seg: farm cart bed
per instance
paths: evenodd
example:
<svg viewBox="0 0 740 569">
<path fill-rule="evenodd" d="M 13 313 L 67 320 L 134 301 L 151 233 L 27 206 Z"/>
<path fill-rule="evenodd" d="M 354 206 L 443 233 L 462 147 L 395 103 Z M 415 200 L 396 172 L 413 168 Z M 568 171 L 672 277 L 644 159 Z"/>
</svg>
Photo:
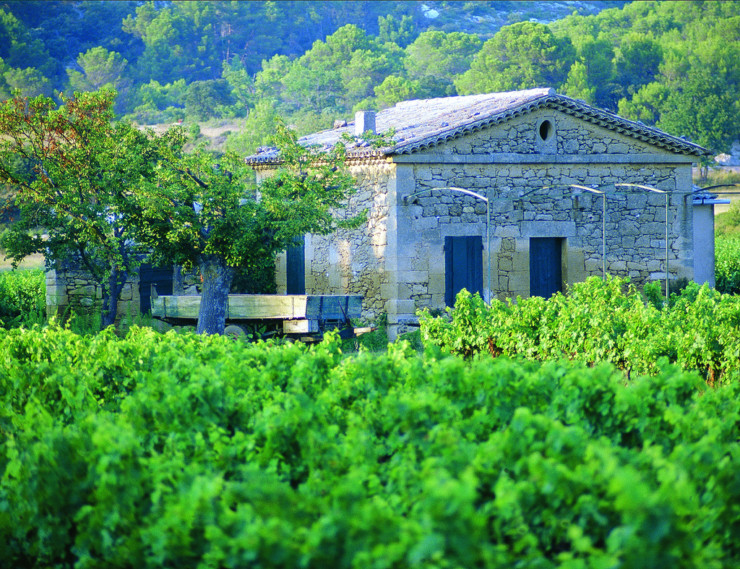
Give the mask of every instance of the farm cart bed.
<svg viewBox="0 0 740 569">
<path fill-rule="evenodd" d="M 339 329 L 342 337 L 351 337 L 355 334 L 350 319 L 361 317 L 362 295 L 265 295 L 231 294 L 226 315 L 227 326 L 238 326 L 245 329 L 261 325 L 284 335 L 295 336 L 319 336 L 330 329 Z M 200 296 L 174 296 L 162 295 L 152 299 L 152 316 L 174 325 L 184 325 L 193 324 L 197 321 L 200 305 Z"/>
</svg>

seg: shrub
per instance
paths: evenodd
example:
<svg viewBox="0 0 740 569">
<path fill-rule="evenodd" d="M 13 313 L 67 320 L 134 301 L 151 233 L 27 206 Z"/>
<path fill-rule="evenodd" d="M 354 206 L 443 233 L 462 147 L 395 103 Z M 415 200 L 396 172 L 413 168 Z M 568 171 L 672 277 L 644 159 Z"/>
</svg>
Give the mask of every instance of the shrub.
<svg viewBox="0 0 740 569">
<path fill-rule="evenodd" d="M 0 273 L 0 321 L 4 327 L 13 327 L 43 322 L 45 313 L 45 280 L 43 271 L 39 269 L 29 270 L 12 271 Z"/>
<path fill-rule="evenodd" d="M 467 362 L 432 349 L 419 356 L 404 342 L 389 345 L 383 353 L 344 354 L 336 333 L 316 345 L 238 342 L 222 336 L 159 334 L 134 326 L 123 339 L 109 330 L 83 337 L 54 325 L 39 330 L 0 330 L 0 567 L 112 568 L 242 568 L 504 568 L 669 567 L 677 569 L 737 567 L 740 560 L 740 490 L 736 465 L 740 454 L 740 383 L 707 389 L 698 376 L 664 364 L 654 377 L 636 377 L 626 385 L 622 373 L 605 364 L 474 359 Z M 618 295 L 615 282 L 601 290 L 591 285 L 578 294 L 597 300 Z"/>
<path fill-rule="evenodd" d="M 574 284 L 565 295 L 558 293 L 548 300 L 536 296 L 504 302 L 495 300 L 488 306 L 477 296 L 461 290 L 448 318 L 434 318 L 426 311 L 420 313 L 421 336 L 425 344 L 437 346 L 444 351 L 468 358 L 484 353 L 541 360 L 573 359 L 592 365 L 607 360 L 629 374 L 658 373 L 660 359 L 665 358 L 687 370 L 697 370 L 709 383 L 733 381 L 740 377 L 740 351 L 737 340 L 740 330 L 740 297 L 721 293 L 708 287 L 691 283 L 678 293 L 671 294 L 669 301 L 662 300 L 654 285 L 646 288 L 647 301 L 626 279 L 610 277 L 605 281 L 597 277 L 591 277 L 584 282 Z"/>
<path fill-rule="evenodd" d="M 722 293 L 731 294 L 740 294 L 740 233 L 717 236 L 716 241 L 715 256 L 715 269 L 716 289 Z"/>
</svg>

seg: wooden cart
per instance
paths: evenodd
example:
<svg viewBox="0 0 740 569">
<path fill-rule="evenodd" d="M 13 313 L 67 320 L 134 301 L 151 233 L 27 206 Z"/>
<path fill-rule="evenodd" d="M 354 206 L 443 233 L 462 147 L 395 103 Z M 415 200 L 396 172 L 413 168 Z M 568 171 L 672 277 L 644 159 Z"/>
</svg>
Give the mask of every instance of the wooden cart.
<svg viewBox="0 0 740 569">
<path fill-rule="evenodd" d="M 360 318 L 362 306 L 362 295 L 265 295 L 231 294 L 229 300 L 226 317 L 227 326 L 238 326 L 246 331 L 251 331 L 260 325 L 283 335 L 305 337 L 320 337 L 326 330 L 339 329 L 342 337 L 353 337 L 356 330 L 352 327 L 351 318 Z M 152 297 L 151 310 L 152 316 L 174 325 L 191 325 L 197 322 L 200 305 L 200 296 L 163 296 Z"/>
</svg>

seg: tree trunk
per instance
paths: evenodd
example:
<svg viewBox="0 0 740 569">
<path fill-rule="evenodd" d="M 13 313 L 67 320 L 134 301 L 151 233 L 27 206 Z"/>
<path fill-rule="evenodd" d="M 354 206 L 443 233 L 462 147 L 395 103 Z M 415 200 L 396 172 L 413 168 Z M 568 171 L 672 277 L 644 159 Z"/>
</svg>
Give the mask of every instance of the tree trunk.
<svg viewBox="0 0 740 569">
<path fill-rule="evenodd" d="M 111 325 L 114 325 L 117 314 L 118 302 L 119 298 L 127 277 L 127 271 L 122 271 L 117 267 L 113 267 L 109 276 L 107 285 L 103 287 L 101 320 L 101 330 Z"/>
<path fill-rule="evenodd" d="M 202 277 L 202 290 L 197 329 L 197 334 L 224 334 L 229 290 L 235 273 L 235 269 L 227 265 L 224 259 L 214 255 L 201 255 L 198 263 Z"/>
</svg>

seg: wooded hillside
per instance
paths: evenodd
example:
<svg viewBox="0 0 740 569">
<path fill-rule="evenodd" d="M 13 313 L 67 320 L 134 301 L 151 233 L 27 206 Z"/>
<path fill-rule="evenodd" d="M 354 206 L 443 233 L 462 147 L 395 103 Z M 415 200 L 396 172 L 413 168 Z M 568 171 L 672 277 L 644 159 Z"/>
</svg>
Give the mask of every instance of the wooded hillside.
<svg viewBox="0 0 740 569">
<path fill-rule="evenodd" d="M 91 90 L 110 84 L 118 90 L 117 112 L 139 123 L 200 122 L 215 118 L 236 121 L 239 126 L 227 139 L 228 147 L 245 153 L 269 141 L 273 116 L 281 115 L 301 133 L 329 127 L 336 118 L 349 118 L 355 109 L 378 109 L 409 99 L 550 86 L 567 95 L 688 138 L 719 153 L 727 151 L 733 140 L 740 138 L 738 87 L 740 72 L 740 2 L 336 2 L 64 2 L 8 1 L 0 3 L 0 96 L 5 99 L 17 88 L 25 95 Z"/>
</svg>

